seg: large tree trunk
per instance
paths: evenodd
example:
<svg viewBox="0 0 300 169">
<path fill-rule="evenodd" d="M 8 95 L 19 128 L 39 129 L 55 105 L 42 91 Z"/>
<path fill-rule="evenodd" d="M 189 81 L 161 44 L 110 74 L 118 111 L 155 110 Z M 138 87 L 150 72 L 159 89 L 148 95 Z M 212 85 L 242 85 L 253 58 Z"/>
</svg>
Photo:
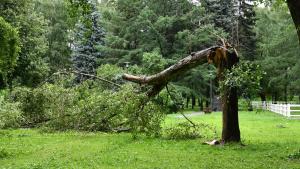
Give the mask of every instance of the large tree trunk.
<svg viewBox="0 0 300 169">
<path fill-rule="evenodd" d="M 241 141 L 240 136 L 239 121 L 238 116 L 238 103 L 237 88 L 235 87 L 225 87 L 225 91 L 222 95 L 222 104 L 223 120 L 222 141 L 223 143 L 228 142 L 239 142 Z M 236 52 L 232 52 L 232 53 L 227 52 L 228 61 L 227 62 L 222 68 L 217 68 L 220 69 L 227 69 L 231 70 L 233 66 L 239 62 Z M 225 78 L 222 71 L 218 73 L 218 76 L 220 81 L 224 80 Z"/>
<path fill-rule="evenodd" d="M 232 89 L 227 89 L 222 97 L 223 115 L 223 121 L 222 140 L 224 142 L 240 142 L 240 132 L 239 128 L 238 109 L 238 104 L 237 89 L 235 88 L 230 88 Z"/>
<path fill-rule="evenodd" d="M 300 44 L 300 0 L 287 0 L 287 3 L 292 17 L 297 30 L 297 31 L 299 42 Z"/>
<path fill-rule="evenodd" d="M 219 76 L 221 80 L 222 74 L 224 69 L 231 69 L 233 65 L 237 63 L 239 59 L 238 58 L 236 52 L 229 52 L 226 48 L 222 47 L 212 47 L 192 54 L 181 60 L 179 62 L 157 74 L 149 76 L 143 76 L 143 77 L 124 74 L 122 78 L 136 83 L 143 84 L 152 85 L 152 89 L 147 92 L 148 97 L 152 97 L 159 93 L 171 79 L 197 66 L 209 62 L 209 63 L 213 62 L 218 69 Z M 222 101 L 223 101 L 223 121 L 222 142 L 240 142 L 240 134 L 238 118 L 238 100 L 236 88 L 228 88 L 224 93 Z"/>
</svg>

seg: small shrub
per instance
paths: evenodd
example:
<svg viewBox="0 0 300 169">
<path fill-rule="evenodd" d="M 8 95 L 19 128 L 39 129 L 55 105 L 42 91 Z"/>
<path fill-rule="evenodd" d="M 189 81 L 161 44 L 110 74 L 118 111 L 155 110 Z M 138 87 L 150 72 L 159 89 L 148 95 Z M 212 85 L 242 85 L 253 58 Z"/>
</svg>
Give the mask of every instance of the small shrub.
<svg viewBox="0 0 300 169">
<path fill-rule="evenodd" d="M 200 137 L 201 135 L 199 131 L 199 127 L 198 126 L 194 126 L 192 125 L 188 122 L 182 122 L 184 123 L 179 123 L 175 126 L 170 128 L 165 129 L 165 134 L 168 139 L 194 139 Z"/>
<path fill-rule="evenodd" d="M 119 88 L 108 88 L 103 86 L 101 82 L 88 80 L 80 84 L 71 88 L 66 88 L 58 84 L 45 84 L 34 89 L 22 88 L 16 89 L 11 96 L 12 100 L 20 102 L 21 114 L 23 119 L 22 124 L 23 126 L 32 127 L 44 127 L 51 130 L 68 130 L 97 131 L 104 131 L 108 132 L 115 131 L 119 131 L 119 129 L 128 129 L 135 135 L 138 133 L 145 133 L 149 136 L 157 136 L 160 134 L 161 126 L 160 124 L 164 117 L 164 113 L 156 103 L 152 101 L 145 102 L 147 96 L 138 93 L 132 84 L 126 84 Z M 109 77 L 113 77 L 111 74 Z M 109 67 L 104 68 L 108 69 Z"/>
<path fill-rule="evenodd" d="M 108 90 L 100 91 L 95 90 L 91 89 L 86 89 L 90 91 L 90 95 L 79 101 L 77 105 L 78 105 L 76 112 L 74 115 L 74 122 L 75 128 L 80 130 L 97 131 L 111 131 L 118 130 L 118 128 L 129 128 L 135 132 L 144 132 L 150 135 L 157 135 L 160 129 L 160 123 L 164 115 L 154 103 L 150 102 L 142 104 L 143 100 L 143 96 L 135 92 L 134 86 L 130 85 L 125 85 L 117 91 Z"/>
<path fill-rule="evenodd" d="M 188 122 L 181 122 L 183 123 L 179 123 L 173 127 L 167 128 L 164 130 L 164 134 L 167 139 L 173 139 L 177 140 L 184 139 L 189 139 L 204 138 L 204 137 L 208 139 L 217 138 L 218 135 L 215 128 L 210 125 L 202 123 L 197 123 L 194 125 Z"/>
<path fill-rule="evenodd" d="M 46 108 L 46 114 L 48 115 L 48 119 L 45 127 L 51 128 L 53 130 L 63 130 L 74 129 L 74 114 L 76 114 L 78 108 L 77 104 L 79 99 L 78 92 L 76 92 L 74 88 L 65 88 L 61 86 L 57 85 L 50 84 L 46 84 L 43 88 L 48 91 L 47 92 L 47 97 L 49 102 Z"/>
<path fill-rule="evenodd" d="M 300 148 L 299 150 L 293 153 L 288 155 L 288 159 L 293 160 L 300 160 Z"/>
<path fill-rule="evenodd" d="M 162 71 L 165 66 L 167 63 L 167 62 L 160 53 L 159 49 L 157 48 L 152 51 L 153 52 L 148 53 L 148 52 L 143 53 L 143 57 L 142 61 L 145 73 L 150 74 L 156 73 Z"/>
<path fill-rule="evenodd" d="M 163 119 L 164 115 L 160 110 L 159 106 L 150 101 L 145 104 L 142 104 L 142 100 L 144 100 L 143 95 L 137 94 L 133 85 L 123 85 L 119 90 L 109 90 L 101 88 L 95 83 L 85 82 L 73 88 L 66 89 L 55 85 L 49 85 L 42 87 L 47 89 L 47 93 L 52 93 L 47 96 L 49 102 L 45 111 L 49 119 L 46 124 L 45 127 L 56 130 L 66 130 L 71 129 L 87 131 L 105 131 L 107 132 L 119 130 L 121 128 L 127 128 L 134 132 L 134 133 L 143 132 L 149 135 L 159 135 L 160 129 L 160 124 Z"/>
<path fill-rule="evenodd" d="M 5 149 L 4 148 L 0 148 L 0 159 L 5 158 L 9 156 L 9 152 Z"/>
<path fill-rule="evenodd" d="M 20 108 L 22 112 L 23 122 L 22 120 L 22 125 L 26 127 L 33 127 L 40 123 L 44 122 L 48 119 L 47 108 L 49 106 L 49 102 L 50 102 L 48 98 L 49 94 L 50 94 L 49 91 L 42 87 L 39 87 L 35 89 L 26 88 L 22 87 L 24 88 L 16 88 L 13 92 L 11 96 L 16 102 L 20 102 Z"/>
<path fill-rule="evenodd" d="M 0 127 L 1 129 L 12 128 L 16 128 L 20 127 L 21 121 L 22 121 L 22 117 L 21 115 L 22 113 L 19 107 L 19 103 L 13 103 L 6 100 L 5 101 L 3 97 L 0 97 L 0 108 L 1 106 L 0 113 Z"/>
</svg>

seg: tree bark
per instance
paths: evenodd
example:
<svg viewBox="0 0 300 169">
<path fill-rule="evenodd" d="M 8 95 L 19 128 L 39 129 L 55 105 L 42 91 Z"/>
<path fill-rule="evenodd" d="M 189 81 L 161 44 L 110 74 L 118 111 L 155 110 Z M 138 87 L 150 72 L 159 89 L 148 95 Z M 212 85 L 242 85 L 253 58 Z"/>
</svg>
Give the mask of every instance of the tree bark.
<svg viewBox="0 0 300 169">
<path fill-rule="evenodd" d="M 287 0 L 287 2 L 292 18 L 296 27 L 297 32 L 299 41 L 300 44 L 300 1 L 298 0 Z"/>
<path fill-rule="evenodd" d="M 239 121 L 238 116 L 238 102 L 237 89 L 235 88 L 229 88 L 231 89 L 227 89 L 222 97 L 223 117 L 223 121 L 222 138 L 222 142 L 239 142 L 241 141 L 240 138 Z"/>
<path fill-rule="evenodd" d="M 189 108 L 189 104 L 190 98 L 188 96 L 186 99 L 186 108 L 188 109 Z"/>
<path fill-rule="evenodd" d="M 192 109 L 193 111 L 196 104 L 196 100 L 195 96 L 192 96 Z"/>
<path fill-rule="evenodd" d="M 152 89 L 147 92 L 148 97 L 152 97 L 159 93 L 171 79 L 197 66 L 209 62 L 209 63 L 213 62 L 218 69 L 219 76 L 219 80 L 222 80 L 222 74 L 224 69 L 230 69 L 239 61 L 236 51 L 230 52 L 224 47 L 213 47 L 192 54 L 181 60 L 179 62 L 157 74 L 149 76 L 135 76 L 127 74 L 123 74 L 123 79 L 137 83 L 142 84 L 152 85 Z M 237 89 L 231 87 L 226 90 L 222 98 L 223 106 L 223 123 L 222 138 L 222 142 L 240 142 L 240 134 L 238 116 L 238 104 Z"/>
<path fill-rule="evenodd" d="M 261 99 L 261 101 L 262 103 L 266 101 L 266 93 L 264 92 L 260 92 L 259 95 Z"/>
<path fill-rule="evenodd" d="M 222 140 L 223 143 L 230 142 L 241 142 L 239 125 L 238 112 L 238 103 L 237 88 L 235 87 L 226 87 L 224 92 L 222 95 L 222 105 L 223 119 Z M 228 61 L 227 62 L 223 68 L 217 68 L 220 69 L 226 69 L 231 70 L 233 66 L 239 62 L 239 60 L 236 52 L 232 52 L 232 53 L 227 52 Z M 224 78 L 223 72 L 220 72 L 218 75 L 220 81 L 224 80 L 225 76 Z"/>
<path fill-rule="evenodd" d="M 165 84 L 169 81 L 175 77 L 180 74 L 182 74 L 190 69 L 191 69 L 207 62 L 207 58 L 215 47 L 207 49 L 206 49 L 192 54 L 181 60 L 179 62 L 164 70 L 159 73 L 153 75 L 147 76 L 137 76 L 126 74 L 123 75 L 123 79 L 137 83 L 141 84 L 154 85 L 154 86 L 158 85 Z"/>
</svg>

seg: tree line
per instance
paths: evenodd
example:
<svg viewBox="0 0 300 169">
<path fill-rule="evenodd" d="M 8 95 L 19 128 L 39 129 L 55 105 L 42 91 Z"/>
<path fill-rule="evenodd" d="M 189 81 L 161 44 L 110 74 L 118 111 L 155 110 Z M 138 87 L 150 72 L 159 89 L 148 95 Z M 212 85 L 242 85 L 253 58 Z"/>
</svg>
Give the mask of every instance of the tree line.
<svg viewBox="0 0 300 169">
<path fill-rule="evenodd" d="M 255 99 L 279 101 L 295 101 L 300 94 L 300 80 L 298 74 L 300 70 L 300 63 L 298 59 L 299 47 L 297 40 L 297 33 L 290 15 L 288 5 L 284 3 L 265 1 L 265 6 L 258 1 L 236 0 L 225 1 L 217 0 L 190 1 L 186 0 L 104 0 L 100 1 L 92 0 L 28 0 L 24 1 L 14 0 L 3 0 L 0 4 L 1 43 L 0 76 L 0 87 L 12 91 L 24 87 L 29 87 L 33 92 L 46 83 L 55 84 L 62 82 L 65 89 L 75 88 L 78 98 L 76 105 L 85 98 L 94 98 L 86 92 L 94 92 L 96 80 L 93 76 L 98 76 L 120 85 L 127 84 L 120 78 L 120 74 L 125 72 L 140 75 L 148 75 L 156 73 L 172 65 L 185 56 L 197 51 L 221 44 L 220 39 L 224 39 L 237 49 L 241 61 L 253 64 L 235 70 L 241 75 L 249 76 L 248 81 L 256 82 L 255 77 L 259 77 L 259 87 L 255 90 L 246 90 L 251 88 L 252 83 L 244 84 L 237 78 L 235 82 L 228 80 L 226 82 L 241 86 L 240 96 L 249 101 Z M 214 66 L 205 63 L 173 79 L 169 84 L 170 91 L 164 90 L 157 96 L 155 103 L 167 108 L 171 112 L 190 105 L 190 100 L 193 107 L 198 103 L 199 107 L 203 109 L 210 106 L 211 94 L 219 95 L 223 86 L 217 82 L 217 76 Z M 101 82 L 101 91 L 120 92 L 117 86 L 110 86 Z M 49 120 L 49 117 L 42 117 L 38 120 L 30 119 L 35 123 Z M 117 128 L 108 122 L 103 128 Z M 142 86 L 140 90 L 148 90 L 147 86 Z M 112 109 L 109 117 L 115 118 Z M 61 80 L 63 73 L 69 74 Z M 93 124 L 87 120 L 84 124 Z M 257 71 L 266 73 L 255 74 Z M 83 105 L 79 110 L 85 110 Z M 248 70 L 254 74 L 247 74 Z"/>
</svg>

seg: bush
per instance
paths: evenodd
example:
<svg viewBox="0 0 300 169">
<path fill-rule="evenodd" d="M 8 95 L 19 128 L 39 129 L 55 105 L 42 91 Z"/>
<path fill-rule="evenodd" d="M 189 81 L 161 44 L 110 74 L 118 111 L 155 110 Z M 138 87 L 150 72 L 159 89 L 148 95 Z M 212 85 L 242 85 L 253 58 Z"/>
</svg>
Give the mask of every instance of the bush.
<svg viewBox="0 0 300 169">
<path fill-rule="evenodd" d="M 12 97 L 14 101 L 20 102 L 20 108 L 22 112 L 23 122 L 22 120 L 22 125 L 28 127 L 33 127 L 40 123 L 44 122 L 49 118 L 47 113 L 46 110 L 49 105 L 49 98 L 48 100 L 49 91 L 43 89 L 45 88 L 41 87 L 34 89 L 26 88 L 22 87 L 24 88 L 16 88 L 13 92 L 11 96 Z"/>
<path fill-rule="evenodd" d="M 288 155 L 288 159 L 293 160 L 299 160 L 300 158 L 300 150 L 297 151 L 293 153 Z"/>
<path fill-rule="evenodd" d="M 0 159 L 5 158 L 8 156 L 9 156 L 9 152 L 5 149 L 4 148 L 0 148 Z"/>
<path fill-rule="evenodd" d="M 144 97 L 136 93 L 132 85 L 125 85 L 117 91 L 113 91 L 109 90 L 99 91 L 91 89 L 85 89 L 90 91 L 90 95 L 83 99 L 78 102 L 78 108 L 74 116 L 74 120 L 75 128 L 80 130 L 99 131 L 116 131 L 126 129 L 131 130 L 134 132 L 145 132 L 149 135 L 157 135 L 160 129 L 160 124 L 162 120 L 163 116 L 158 107 L 154 103 L 150 102 L 143 104 Z"/>
<path fill-rule="evenodd" d="M 183 123 L 179 123 L 173 127 L 167 128 L 164 131 L 164 136 L 168 139 L 173 139 L 178 140 L 185 139 L 189 139 L 204 138 L 204 137 L 209 139 L 214 138 L 216 138 L 218 135 L 215 128 L 207 124 L 202 123 L 198 123 L 194 125 L 188 122 L 181 122 Z"/>
<path fill-rule="evenodd" d="M 73 88 L 65 88 L 61 86 L 57 85 L 47 84 L 42 87 L 47 94 L 48 104 L 45 111 L 48 117 L 48 119 L 46 123 L 46 127 L 50 127 L 51 129 L 60 130 L 74 129 L 74 115 L 78 111 L 78 107 L 77 105 L 79 98 L 79 93 Z"/>
<path fill-rule="evenodd" d="M 143 93 L 141 94 L 137 93 L 136 87 L 131 84 L 126 84 L 119 88 L 115 87 L 113 88 L 103 85 L 103 82 L 92 80 L 87 80 L 79 85 L 67 88 L 59 84 L 45 84 L 34 89 L 22 88 L 18 88 L 13 91 L 10 97 L 15 101 L 20 101 L 21 115 L 24 120 L 22 121 L 22 125 L 29 127 L 33 127 L 40 126 L 50 130 L 66 130 L 71 129 L 89 131 L 104 131 L 108 132 L 117 131 L 131 130 L 134 135 L 141 132 L 145 133 L 150 136 L 158 136 L 160 133 L 161 125 L 160 124 L 164 117 L 164 113 L 155 102 L 147 100 L 147 98 Z M 104 66 L 103 69 L 99 69 L 97 73 L 102 72 L 102 75 L 107 74 L 106 78 L 113 79 L 114 75 L 110 74 L 106 70 L 115 69 L 108 66 Z"/>
<path fill-rule="evenodd" d="M 4 100 L 4 97 L 0 96 L 0 108 L 1 106 L 0 113 L 0 127 L 1 129 L 12 128 L 16 128 L 20 127 L 20 126 L 22 119 L 21 112 L 20 108 L 19 103 L 12 103 Z"/>
<path fill-rule="evenodd" d="M 66 127 L 70 125 L 66 123 L 65 119 L 68 113 L 74 111 L 70 109 L 75 105 L 74 99 L 76 99 L 75 92 L 71 89 L 63 88 L 62 86 L 49 84 L 45 84 L 41 86 L 34 89 L 26 88 L 17 88 L 12 92 L 11 97 L 15 101 L 20 102 L 20 106 L 22 118 L 22 125 L 26 127 L 34 127 L 40 124 L 43 124 L 49 121 L 53 121 L 54 119 L 61 124 L 59 125 L 60 127 L 63 125 Z"/>
<path fill-rule="evenodd" d="M 164 115 L 158 106 L 153 101 L 145 102 L 145 95 L 136 93 L 134 85 L 124 85 L 119 89 L 109 90 L 103 88 L 102 84 L 90 81 L 86 81 L 81 84 L 72 88 L 65 88 L 56 84 L 45 84 L 35 89 L 21 88 L 16 89 L 11 96 L 13 98 L 17 101 L 20 101 L 21 114 L 23 118 L 22 125 L 30 127 L 43 126 L 52 130 L 66 130 L 71 129 L 89 131 L 111 131 L 130 130 L 135 134 L 141 132 L 143 132 L 150 136 L 157 136 L 160 132 L 160 124 L 163 119 Z"/>
<path fill-rule="evenodd" d="M 193 139 L 197 138 L 201 136 L 199 130 L 198 126 L 194 126 L 192 125 L 188 122 L 182 122 L 184 123 L 180 123 L 173 127 L 165 129 L 165 134 L 168 139 Z"/>
</svg>

